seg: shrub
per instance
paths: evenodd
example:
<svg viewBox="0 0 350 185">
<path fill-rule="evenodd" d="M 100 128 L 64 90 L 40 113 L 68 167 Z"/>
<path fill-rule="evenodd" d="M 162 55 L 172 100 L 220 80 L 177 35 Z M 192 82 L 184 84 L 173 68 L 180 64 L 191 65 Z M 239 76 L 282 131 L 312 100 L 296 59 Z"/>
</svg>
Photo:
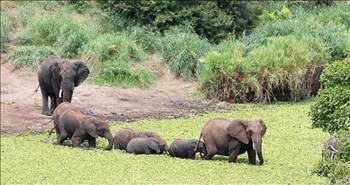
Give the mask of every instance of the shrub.
<svg viewBox="0 0 350 185">
<path fill-rule="evenodd" d="M 114 61 L 115 60 L 120 61 L 126 63 L 146 59 L 146 55 L 141 47 L 132 39 L 128 35 L 124 34 L 105 34 L 101 35 L 84 46 L 83 55 L 87 57 L 91 57 L 90 63 L 93 67 L 97 67 L 105 61 L 110 60 Z"/>
<path fill-rule="evenodd" d="M 45 46 L 41 47 L 27 46 L 17 47 L 16 49 L 11 51 L 9 57 L 11 65 L 13 69 L 18 69 L 24 67 L 28 67 L 34 70 L 35 69 L 41 64 L 41 62 L 50 56 L 55 55 L 55 53 L 53 49 Z"/>
<path fill-rule="evenodd" d="M 186 80 L 194 79 L 197 75 L 198 70 L 199 60 L 209 50 L 211 46 L 209 42 L 205 39 L 201 39 L 195 34 L 186 32 L 182 32 L 176 29 L 175 29 L 168 32 L 167 31 L 162 39 L 161 55 L 164 59 L 169 65 L 172 72 Z"/>
<path fill-rule="evenodd" d="M 350 58 L 348 58 L 341 61 L 337 62 L 331 65 L 324 70 L 321 77 L 321 80 L 326 87 L 333 87 L 338 85 L 343 86 L 350 86 Z"/>
<path fill-rule="evenodd" d="M 140 87 L 145 88 L 149 87 L 151 85 L 155 78 L 153 74 L 147 70 L 145 69 L 132 69 L 130 65 L 130 64 L 120 61 L 108 60 L 103 62 L 98 73 L 91 79 L 96 83 L 104 85 L 121 86 L 136 86 Z"/>
<path fill-rule="evenodd" d="M 326 89 L 321 91 L 318 96 L 318 101 L 312 106 L 310 114 L 313 124 L 312 122 L 313 127 L 321 128 L 325 131 L 327 131 L 331 133 L 341 131 L 341 130 L 350 131 L 350 87 L 349 83 L 350 63 L 349 58 L 341 62 L 337 62 L 329 66 L 321 76 L 321 81 L 326 85 Z"/>
</svg>

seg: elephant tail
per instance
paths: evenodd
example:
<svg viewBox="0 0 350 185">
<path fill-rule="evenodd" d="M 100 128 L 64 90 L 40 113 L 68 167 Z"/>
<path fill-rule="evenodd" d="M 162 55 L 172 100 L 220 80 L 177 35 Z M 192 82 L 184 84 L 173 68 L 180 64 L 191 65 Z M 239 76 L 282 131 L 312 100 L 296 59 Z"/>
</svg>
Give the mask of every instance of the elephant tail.
<svg viewBox="0 0 350 185">
<path fill-rule="evenodd" d="M 48 138 L 50 138 L 51 135 L 53 131 L 57 126 L 59 124 L 54 124 L 54 126 L 49 132 Z M 47 123 L 47 124 L 53 121 L 54 119 L 53 118 L 48 122 Z"/>
<path fill-rule="evenodd" d="M 40 86 L 40 85 L 39 83 L 34 91 L 36 93 L 38 90 Z"/>
<path fill-rule="evenodd" d="M 198 149 L 200 141 L 202 137 L 202 132 L 201 132 L 197 143 L 194 149 L 194 151 L 195 153 Z"/>
</svg>

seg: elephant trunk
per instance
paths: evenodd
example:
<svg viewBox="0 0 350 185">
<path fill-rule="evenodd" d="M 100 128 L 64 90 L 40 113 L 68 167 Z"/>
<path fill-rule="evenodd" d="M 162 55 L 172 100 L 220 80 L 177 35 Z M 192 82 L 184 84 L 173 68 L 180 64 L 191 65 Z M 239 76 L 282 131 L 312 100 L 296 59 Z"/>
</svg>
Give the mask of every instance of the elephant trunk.
<svg viewBox="0 0 350 185">
<path fill-rule="evenodd" d="M 111 150 L 113 146 L 113 136 L 110 131 L 109 132 L 105 132 L 104 138 L 105 137 L 108 141 L 108 145 L 106 149 L 107 150 Z"/>
<path fill-rule="evenodd" d="M 262 153 L 262 140 L 261 136 L 260 136 L 253 138 L 253 143 L 257 154 L 260 162 L 260 166 L 261 165 L 265 162 L 264 161 Z"/>
<path fill-rule="evenodd" d="M 64 90 L 62 91 L 63 97 L 62 98 L 62 102 L 71 102 L 72 97 L 73 93 L 73 90 Z"/>
</svg>

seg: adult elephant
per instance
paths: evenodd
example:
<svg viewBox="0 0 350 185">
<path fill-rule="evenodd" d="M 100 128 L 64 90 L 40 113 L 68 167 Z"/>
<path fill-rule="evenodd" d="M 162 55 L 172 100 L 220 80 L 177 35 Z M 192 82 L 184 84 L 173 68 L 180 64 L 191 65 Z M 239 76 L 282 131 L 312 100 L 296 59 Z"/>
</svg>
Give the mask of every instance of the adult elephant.
<svg viewBox="0 0 350 185">
<path fill-rule="evenodd" d="M 73 147 L 79 147 L 84 140 L 88 140 L 89 146 L 95 148 L 96 146 L 96 139 L 99 137 L 103 137 L 107 139 L 109 144 L 105 150 L 111 150 L 113 145 L 113 136 L 111 132 L 108 124 L 104 121 L 98 118 L 91 116 L 87 116 L 77 110 L 71 109 L 65 111 L 59 116 L 57 125 L 55 125 L 56 133 L 58 137 L 56 144 L 62 144 L 67 138 L 71 138 Z"/>
<path fill-rule="evenodd" d="M 81 84 L 88 76 L 90 72 L 87 66 L 81 61 L 73 62 L 54 57 L 52 57 L 45 60 L 42 64 L 38 72 L 38 79 L 40 88 L 42 95 L 42 114 L 47 115 L 51 115 L 59 103 L 63 102 L 71 102 L 74 88 Z M 48 96 L 51 100 L 50 110 L 48 106 Z"/>
<path fill-rule="evenodd" d="M 236 120 L 232 121 L 224 119 L 218 118 L 208 121 L 202 130 L 200 137 L 203 137 L 207 152 L 207 155 L 203 158 L 209 160 L 216 154 L 224 155 L 229 156 L 229 162 L 235 162 L 239 154 L 247 152 L 249 161 L 252 164 L 256 164 L 256 153 L 258 156 L 260 161 L 260 165 L 262 165 L 264 161 L 262 153 L 262 138 L 266 132 L 267 128 L 264 122 L 260 119 L 254 121 L 242 120 Z"/>
</svg>

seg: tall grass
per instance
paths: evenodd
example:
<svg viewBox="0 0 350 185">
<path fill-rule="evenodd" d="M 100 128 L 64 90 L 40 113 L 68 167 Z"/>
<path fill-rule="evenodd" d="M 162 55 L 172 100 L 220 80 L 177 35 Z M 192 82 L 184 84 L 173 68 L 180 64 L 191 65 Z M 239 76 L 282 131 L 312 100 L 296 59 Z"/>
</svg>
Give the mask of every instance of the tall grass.
<svg viewBox="0 0 350 185">
<path fill-rule="evenodd" d="M 90 63 L 93 66 L 97 66 L 105 61 L 110 60 L 116 60 L 121 61 L 125 63 L 139 61 L 148 59 L 142 47 L 137 44 L 136 41 L 131 38 L 125 33 L 119 34 L 103 34 L 91 41 L 86 45 L 84 47 L 83 52 L 83 56 L 91 58 Z"/>
<path fill-rule="evenodd" d="M 186 80 L 195 79 L 198 73 L 199 65 L 199 59 L 203 56 L 210 50 L 211 44 L 205 39 L 201 38 L 197 35 L 193 33 L 187 31 L 187 33 L 181 30 L 175 29 L 165 33 L 164 37 L 162 39 L 161 54 L 165 61 L 169 66 L 172 72 Z"/>
<path fill-rule="evenodd" d="M 24 67 L 30 68 L 31 70 L 35 70 L 40 65 L 42 61 L 51 56 L 53 56 L 57 54 L 54 49 L 46 46 L 37 47 L 33 46 L 22 46 L 10 51 L 9 55 L 10 63 L 12 67 L 12 69 L 18 69 Z"/>
<path fill-rule="evenodd" d="M 122 61 L 107 60 L 102 63 L 100 69 L 96 75 L 92 78 L 93 82 L 103 85 L 122 86 L 122 87 L 135 86 L 142 88 L 147 88 L 153 83 L 155 78 L 153 74 L 147 70 L 145 69 L 133 69 L 130 64 L 126 63 Z"/>
<path fill-rule="evenodd" d="M 200 89 L 210 98 L 214 98 L 234 102 L 261 102 L 281 100 L 298 100 L 303 99 L 317 92 L 319 85 L 318 80 L 320 71 L 327 62 L 328 58 L 327 50 L 322 40 L 316 40 L 310 37 L 298 38 L 294 36 L 285 36 L 281 37 L 276 37 L 272 38 L 268 41 L 266 46 L 262 46 L 252 52 L 246 57 L 244 57 L 244 44 L 233 41 L 225 41 L 222 45 L 217 47 L 222 51 L 226 46 L 226 51 L 220 53 L 216 51 L 210 52 L 206 57 L 200 79 Z"/>
</svg>

